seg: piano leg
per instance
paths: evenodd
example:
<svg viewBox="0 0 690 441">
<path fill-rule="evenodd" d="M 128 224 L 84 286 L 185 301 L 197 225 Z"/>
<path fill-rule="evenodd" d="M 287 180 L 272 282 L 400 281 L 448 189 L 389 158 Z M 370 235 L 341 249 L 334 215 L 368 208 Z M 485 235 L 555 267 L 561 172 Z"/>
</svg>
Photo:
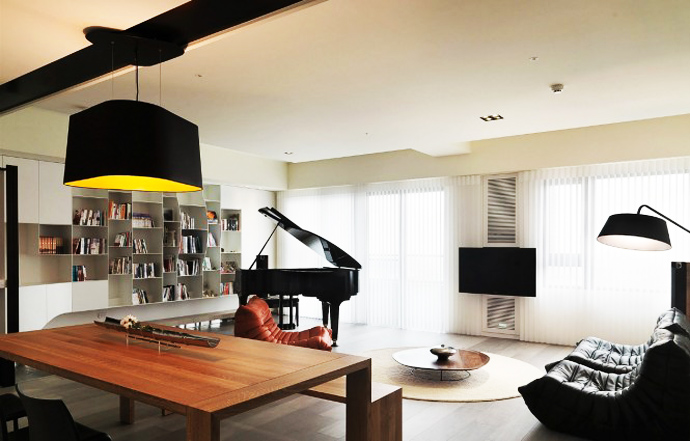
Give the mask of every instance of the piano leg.
<svg viewBox="0 0 690 441">
<path fill-rule="evenodd" d="M 338 330 L 339 316 L 339 311 L 340 303 L 335 304 L 330 304 L 330 313 L 332 333 L 333 347 L 337 347 Z"/>
<path fill-rule="evenodd" d="M 329 313 L 329 303 L 327 302 L 322 301 L 322 319 L 323 325 L 324 327 L 328 327 Z"/>
</svg>

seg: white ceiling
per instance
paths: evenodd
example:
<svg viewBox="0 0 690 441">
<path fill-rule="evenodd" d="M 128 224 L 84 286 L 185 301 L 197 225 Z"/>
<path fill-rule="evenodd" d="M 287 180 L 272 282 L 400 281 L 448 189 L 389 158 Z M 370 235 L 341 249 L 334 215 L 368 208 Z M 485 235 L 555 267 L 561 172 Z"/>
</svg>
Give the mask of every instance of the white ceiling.
<svg viewBox="0 0 690 441">
<path fill-rule="evenodd" d="M 162 85 L 158 66 L 141 70 L 141 100 L 158 103 L 161 86 L 163 106 L 199 125 L 201 142 L 279 160 L 300 162 L 414 148 L 432 155 L 466 153 L 469 141 L 690 113 L 690 0 L 522 0 L 329 0 L 290 14 L 241 28 L 162 65 Z M 127 28 L 184 2 L 171 0 L 0 0 L 0 82 L 6 81 L 88 45 L 81 30 L 92 25 Z M 41 102 L 39 106 L 69 114 L 108 99 L 134 99 L 134 77 L 131 73 L 76 91 L 61 94 Z M 500 113 L 505 120 L 484 123 L 479 116 Z M 551 83 L 564 83 L 564 93 L 555 96 L 550 89 Z"/>
</svg>

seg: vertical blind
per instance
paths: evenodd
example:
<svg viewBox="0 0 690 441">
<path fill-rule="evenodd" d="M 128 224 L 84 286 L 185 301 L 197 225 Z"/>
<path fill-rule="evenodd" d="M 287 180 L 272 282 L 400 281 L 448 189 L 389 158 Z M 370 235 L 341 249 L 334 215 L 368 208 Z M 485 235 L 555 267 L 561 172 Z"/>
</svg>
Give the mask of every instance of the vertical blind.
<svg viewBox="0 0 690 441">
<path fill-rule="evenodd" d="M 670 307 L 670 272 L 672 260 L 686 261 L 690 256 L 690 235 L 669 223 L 669 231 L 674 248 L 666 252 L 647 252 L 618 249 L 598 243 L 596 238 L 610 214 L 635 213 L 640 205 L 647 204 L 682 224 L 690 222 L 690 162 L 687 158 L 567 168 L 527 172 L 520 174 L 521 202 L 521 245 L 537 247 L 538 253 L 538 298 L 524 300 L 521 318 L 521 339 L 571 345 L 588 334 L 623 343 L 642 343 L 649 337 L 659 313 Z"/>
<path fill-rule="evenodd" d="M 690 261 L 690 234 L 668 224 L 674 248 L 666 252 L 644 252 L 616 249 L 596 242 L 596 237 L 609 215 L 624 212 L 634 213 L 640 205 L 647 204 L 686 226 L 690 223 L 690 158 L 563 168 L 523 172 L 518 175 L 518 245 L 537 248 L 537 298 L 517 299 L 520 305 L 517 326 L 522 340 L 572 345 L 589 334 L 624 343 L 639 343 L 647 339 L 659 313 L 670 306 L 670 261 Z M 466 176 L 348 187 L 279 192 L 278 208 L 300 226 L 323 236 L 344 249 L 362 264 L 359 294 L 341 305 L 341 321 L 428 331 L 479 334 L 482 328 L 481 296 L 458 293 L 458 246 L 482 247 L 487 241 L 483 218 L 485 207 L 480 176 Z M 328 264 L 282 231 L 278 237 L 278 264 L 282 267 L 320 267 Z M 315 299 L 302 299 L 302 315 L 320 317 L 321 307 Z"/>
</svg>

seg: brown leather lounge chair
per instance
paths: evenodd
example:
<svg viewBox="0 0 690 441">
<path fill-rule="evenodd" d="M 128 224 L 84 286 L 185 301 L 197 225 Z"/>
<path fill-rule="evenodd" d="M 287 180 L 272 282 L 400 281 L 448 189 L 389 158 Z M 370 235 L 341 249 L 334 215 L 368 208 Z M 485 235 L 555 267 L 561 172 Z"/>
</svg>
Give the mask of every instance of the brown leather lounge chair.
<svg viewBox="0 0 690 441">
<path fill-rule="evenodd" d="M 271 311 L 266 302 L 258 297 L 252 297 L 247 304 L 239 307 L 235 315 L 235 336 L 273 342 L 282 344 L 293 345 L 317 349 L 331 351 L 332 343 L 331 330 L 320 325 L 304 331 L 287 332 L 280 329 L 273 319 Z"/>
</svg>

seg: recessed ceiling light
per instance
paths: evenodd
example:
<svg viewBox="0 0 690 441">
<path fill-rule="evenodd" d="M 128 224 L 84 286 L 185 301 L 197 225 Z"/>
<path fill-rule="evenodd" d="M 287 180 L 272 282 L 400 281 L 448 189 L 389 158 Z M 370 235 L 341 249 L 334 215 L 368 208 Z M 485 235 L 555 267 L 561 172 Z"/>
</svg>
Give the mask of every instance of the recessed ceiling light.
<svg viewBox="0 0 690 441">
<path fill-rule="evenodd" d="M 532 62 L 535 62 L 539 60 L 539 57 L 537 56 L 531 56 L 533 57 L 529 57 L 528 60 Z"/>
<path fill-rule="evenodd" d="M 287 155 L 293 155 L 294 152 L 290 151 L 285 151 L 284 154 Z"/>
<path fill-rule="evenodd" d="M 552 84 L 550 87 L 553 93 L 558 94 L 562 93 L 564 86 L 563 84 L 558 83 L 556 84 Z"/>
<path fill-rule="evenodd" d="M 495 121 L 504 119 L 501 115 L 497 114 L 491 114 L 493 115 L 489 115 L 480 117 L 480 119 L 481 119 L 486 122 Z"/>
</svg>

